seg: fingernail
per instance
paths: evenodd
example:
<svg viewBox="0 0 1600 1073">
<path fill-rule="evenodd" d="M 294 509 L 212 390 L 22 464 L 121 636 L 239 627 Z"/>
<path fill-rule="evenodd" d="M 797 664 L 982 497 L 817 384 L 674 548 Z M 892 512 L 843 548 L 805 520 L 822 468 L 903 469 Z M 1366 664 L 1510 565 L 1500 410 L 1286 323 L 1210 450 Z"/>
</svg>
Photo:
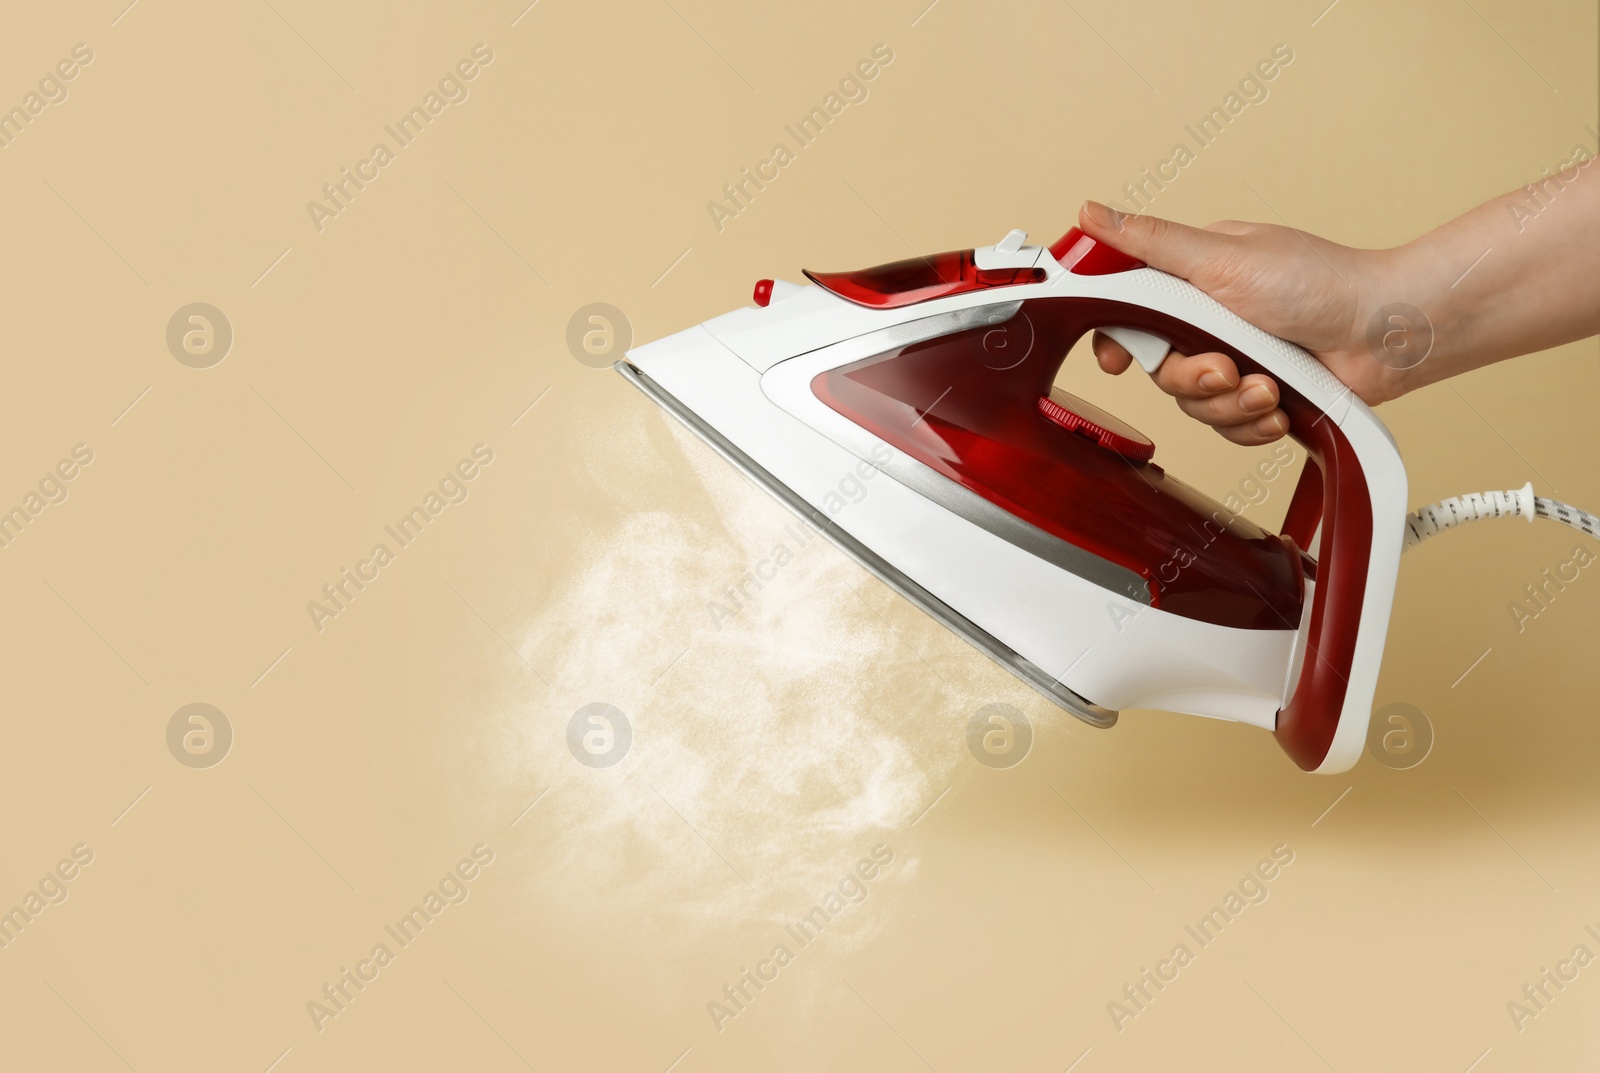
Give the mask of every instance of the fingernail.
<svg viewBox="0 0 1600 1073">
<path fill-rule="evenodd" d="M 1219 392 L 1233 386 L 1232 380 L 1220 371 L 1216 370 L 1208 370 L 1199 377 L 1198 385 L 1203 390 L 1211 392 Z"/>
<path fill-rule="evenodd" d="M 1240 399 L 1240 405 L 1245 412 L 1252 412 L 1268 408 L 1273 405 L 1273 395 L 1270 388 L 1262 384 L 1256 384 L 1244 392 Z"/>
<path fill-rule="evenodd" d="M 1121 230 L 1124 214 L 1096 201 L 1089 200 L 1085 202 L 1085 212 L 1094 222 L 1103 227 Z"/>
<path fill-rule="evenodd" d="M 1287 416 L 1280 412 L 1276 412 L 1257 421 L 1256 428 L 1259 435 L 1266 436 L 1279 436 L 1285 433 L 1288 428 Z"/>
</svg>

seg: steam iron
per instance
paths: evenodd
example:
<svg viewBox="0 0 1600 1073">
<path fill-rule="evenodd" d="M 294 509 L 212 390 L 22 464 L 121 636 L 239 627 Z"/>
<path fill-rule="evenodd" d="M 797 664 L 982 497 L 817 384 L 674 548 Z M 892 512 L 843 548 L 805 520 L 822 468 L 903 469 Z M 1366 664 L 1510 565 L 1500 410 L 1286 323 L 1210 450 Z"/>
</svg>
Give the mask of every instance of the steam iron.
<svg viewBox="0 0 1600 1073">
<path fill-rule="evenodd" d="M 1049 248 L 1028 246 L 1019 230 L 990 246 L 841 273 L 806 273 L 809 285 L 762 280 L 751 305 L 628 352 L 616 369 L 881 579 L 1064 709 L 1094 726 L 1110 727 L 1122 708 L 1153 708 L 1243 722 L 1267 729 L 1302 770 L 1336 774 L 1352 767 L 1364 746 L 1406 526 L 1407 477 L 1396 444 L 1375 414 L 1305 351 L 1250 325 L 1198 290 L 1074 229 Z M 1153 373 L 1170 351 L 1228 353 L 1241 370 L 1275 377 L 1293 437 L 1309 457 L 1278 533 L 1269 532 L 1164 472 L 1149 438 L 1116 417 L 1052 386 L 1069 348 L 1091 330 L 1104 330 Z M 840 481 L 879 470 L 856 502 L 840 498 Z"/>
</svg>

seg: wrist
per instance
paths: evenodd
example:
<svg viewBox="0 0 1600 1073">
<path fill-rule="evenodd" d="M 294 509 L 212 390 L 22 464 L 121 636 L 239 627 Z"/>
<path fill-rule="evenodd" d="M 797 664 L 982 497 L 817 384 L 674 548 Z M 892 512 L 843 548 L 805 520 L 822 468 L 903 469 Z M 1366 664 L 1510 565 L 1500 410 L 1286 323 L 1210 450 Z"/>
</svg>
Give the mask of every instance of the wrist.
<svg viewBox="0 0 1600 1073">
<path fill-rule="evenodd" d="M 1381 322 L 1383 311 L 1392 305 L 1408 322 L 1406 327 L 1414 336 L 1418 347 L 1399 362 L 1379 348 L 1373 356 L 1381 364 L 1406 366 L 1394 370 L 1392 385 L 1397 395 L 1449 378 L 1495 358 L 1495 324 L 1505 304 L 1489 299 L 1507 286 L 1505 253 L 1489 258 L 1496 237 L 1485 223 L 1498 221 L 1498 215 L 1485 217 L 1483 208 L 1462 219 L 1473 226 L 1448 225 L 1380 254 L 1377 293 L 1384 296 L 1367 315 Z"/>
<path fill-rule="evenodd" d="M 1422 385 L 1440 358 L 1439 325 L 1446 320 L 1442 306 L 1446 298 L 1434 293 L 1419 251 L 1409 244 L 1389 249 L 1355 250 L 1355 276 L 1351 283 L 1356 292 L 1347 347 L 1347 382 L 1369 406 L 1394 399 Z"/>
</svg>

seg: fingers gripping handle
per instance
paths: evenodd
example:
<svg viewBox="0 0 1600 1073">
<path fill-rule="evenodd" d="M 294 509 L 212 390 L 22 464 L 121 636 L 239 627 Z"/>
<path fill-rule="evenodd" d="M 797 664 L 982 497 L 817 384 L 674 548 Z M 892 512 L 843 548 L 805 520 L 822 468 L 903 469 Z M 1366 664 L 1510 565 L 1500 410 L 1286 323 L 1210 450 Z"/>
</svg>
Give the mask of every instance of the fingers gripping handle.
<svg viewBox="0 0 1600 1073">
<path fill-rule="evenodd" d="M 1308 352 L 1249 323 L 1188 282 L 1155 269 L 1143 268 L 1116 276 L 1119 285 L 1139 292 L 1131 300 L 1153 311 L 1172 316 L 1239 349 L 1264 371 L 1301 395 L 1321 412 L 1341 423 L 1352 398 L 1352 392 Z M 1171 341 L 1151 332 L 1130 326 L 1101 327 L 1101 332 L 1121 344 L 1147 373 L 1154 375 L 1171 349 Z"/>
</svg>

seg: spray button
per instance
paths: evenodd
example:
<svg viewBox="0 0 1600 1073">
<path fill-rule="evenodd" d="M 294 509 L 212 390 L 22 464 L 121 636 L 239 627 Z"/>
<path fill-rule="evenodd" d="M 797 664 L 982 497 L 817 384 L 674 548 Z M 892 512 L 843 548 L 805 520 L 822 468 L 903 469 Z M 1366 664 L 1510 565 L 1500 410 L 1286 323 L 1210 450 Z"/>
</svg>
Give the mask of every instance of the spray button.
<svg viewBox="0 0 1600 1073">
<path fill-rule="evenodd" d="M 1074 227 L 1048 249 L 1050 254 L 1065 268 L 1078 275 L 1099 275 L 1116 273 L 1146 267 L 1145 263 L 1106 244 L 1095 240 Z"/>
</svg>

